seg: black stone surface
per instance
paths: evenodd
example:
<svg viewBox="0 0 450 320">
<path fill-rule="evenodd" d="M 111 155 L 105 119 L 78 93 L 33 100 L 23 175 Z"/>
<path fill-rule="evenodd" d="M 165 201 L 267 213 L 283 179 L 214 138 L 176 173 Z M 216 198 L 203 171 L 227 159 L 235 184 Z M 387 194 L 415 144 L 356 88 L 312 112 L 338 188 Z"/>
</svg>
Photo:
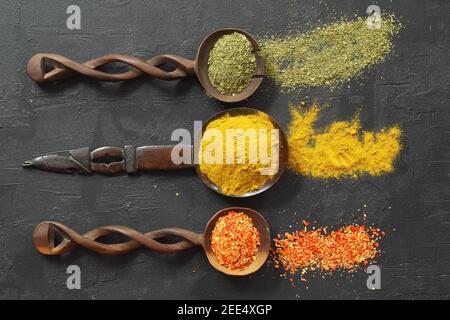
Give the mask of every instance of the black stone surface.
<svg viewBox="0 0 450 320">
<path fill-rule="evenodd" d="M 87 146 L 170 143 L 170 134 L 176 128 L 193 128 L 193 120 L 205 120 L 216 112 L 228 107 L 207 97 L 194 78 L 171 82 L 142 78 L 124 83 L 100 83 L 77 77 L 66 82 L 40 85 L 32 82 L 25 73 L 26 61 L 36 52 L 58 52 L 80 61 L 114 52 L 146 57 L 162 53 L 173 53 L 192 58 L 203 37 L 221 27 L 239 27 L 259 36 L 305 30 L 341 16 L 366 15 L 366 8 L 374 1 L 358 0 L 324 1 L 227 1 L 205 0 L 173 1 L 90 1 L 0 0 L 0 17 L 0 299 L 66 298 L 71 299 L 162 299 L 243 298 L 266 299 L 353 298 L 366 299 L 393 298 L 450 298 L 450 228 L 450 125 L 450 0 L 376 1 L 383 11 L 395 12 L 406 25 L 396 42 L 394 56 L 338 90 L 302 90 L 294 94 L 282 93 L 267 80 L 253 98 L 236 106 L 255 106 L 273 116 L 285 127 L 289 119 L 288 103 L 316 100 L 332 104 L 321 120 L 323 125 L 338 119 L 349 120 L 360 109 L 363 128 L 369 131 L 399 123 L 404 130 L 402 151 L 393 174 L 355 180 L 327 181 L 303 177 L 287 172 L 276 186 L 261 195 L 241 200 L 221 197 L 204 187 L 193 171 L 148 173 L 135 177 L 122 176 L 110 177 L 55 174 L 20 168 L 21 161 L 42 153 Z M 286 231 L 303 219 L 337 227 L 360 220 L 363 211 L 367 213 L 367 221 L 386 229 L 387 236 L 382 245 L 384 252 L 379 260 L 382 270 L 382 290 L 367 290 L 365 272 L 312 278 L 294 288 L 270 266 L 249 278 L 231 278 L 212 270 L 200 248 L 168 257 L 142 249 L 123 257 L 102 257 L 81 249 L 65 257 L 45 257 L 36 252 L 30 239 L 34 226 L 42 220 L 59 220 L 81 233 L 106 224 L 124 224 L 144 231 L 175 226 L 201 231 L 211 215 L 221 208 L 234 205 L 247 206 L 260 211 L 270 223 L 273 235 Z M 66 25 L 66 7 L 77 3 L 81 9 L 81 30 L 67 30 Z M 81 290 L 68 290 L 66 269 L 71 263 L 81 267 Z"/>
</svg>

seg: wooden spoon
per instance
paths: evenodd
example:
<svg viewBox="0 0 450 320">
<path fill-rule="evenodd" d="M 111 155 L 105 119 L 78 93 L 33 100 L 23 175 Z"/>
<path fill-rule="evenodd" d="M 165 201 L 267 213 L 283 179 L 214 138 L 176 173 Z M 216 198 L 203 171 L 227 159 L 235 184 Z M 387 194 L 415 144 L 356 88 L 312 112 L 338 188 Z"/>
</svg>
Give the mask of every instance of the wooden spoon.
<svg viewBox="0 0 450 320">
<path fill-rule="evenodd" d="M 37 225 L 33 232 L 32 239 L 35 247 L 41 254 L 54 256 L 69 252 L 80 246 L 103 255 L 119 255 L 127 253 L 143 246 L 155 251 L 166 254 L 173 254 L 195 246 L 202 246 L 210 264 L 217 270 L 228 275 L 237 276 L 249 275 L 260 269 L 267 259 L 271 244 L 270 232 L 268 224 L 262 215 L 256 211 L 248 208 L 230 207 L 218 211 L 208 222 L 202 235 L 189 230 L 174 228 L 170 228 L 153 231 L 143 234 L 129 227 L 112 225 L 94 229 L 81 235 L 63 224 L 51 221 L 46 221 Z M 227 215 L 230 211 L 241 212 L 250 217 L 260 236 L 260 244 L 254 260 L 249 266 L 242 270 L 231 270 L 221 265 L 212 250 L 211 245 L 211 235 L 217 221 L 222 216 Z M 96 239 L 111 234 L 120 234 L 132 239 L 126 242 L 111 244 L 100 243 Z M 184 239 L 176 243 L 170 244 L 158 242 L 157 240 L 169 236 L 173 236 Z M 56 245 L 56 232 L 63 236 L 63 240 Z"/>
<path fill-rule="evenodd" d="M 135 57 L 125 55 L 115 54 L 106 55 L 83 63 L 79 63 L 64 56 L 52 53 L 39 53 L 30 58 L 27 65 L 27 72 L 31 79 L 37 82 L 49 82 L 64 79 L 77 73 L 101 81 L 120 81 L 133 79 L 145 74 L 151 77 L 166 80 L 174 80 L 193 75 L 196 75 L 200 83 L 209 95 L 223 102 L 232 103 L 242 101 L 248 98 L 257 90 L 261 83 L 264 75 L 264 63 L 263 58 L 259 55 L 260 47 L 257 41 L 251 34 L 239 29 L 228 28 L 219 30 L 208 35 L 202 42 L 197 53 L 196 60 L 190 60 L 179 56 L 166 54 L 157 56 L 145 61 Z M 256 58 L 256 67 L 253 80 L 250 83 L 242 92 L 234 95 L 225 95 L 219 92 L 211 83 L 208 76 L 208 66 L 209 54 L 215 43 L 221 36 L 237 32 L 245 35 L 251 44 Z M 98 70 L 99 67 L 115 62 L 125 63 L 133 68 L 131 70 L 121 73 L 109 73 Z M 176 68 L 171 71 L 165 71 L 159 67 L 168 63 L 173 64 Z M 45 69 L 46 62 L 52 65 L 53 69 L 47 72 Z"/>
<path fill-rule="evenodd" d="M 260 193 L 272 187 L 280 178 L 284 172 L 288 161 L 288 146 L 286 138 L 281 128 L 274 119 L 267 115 L 275 128 L 279 132 L 278 147 L 278 170 L 265 184 L 261 185 L 258 189 L 237 195 L 231 195 L 223 193 L 219 186 L 213 183 L 199 168 L 199 164 L 195 163 L 193 158 L 189 164 L 182 163 L 180 164 L 174 164 L 172 160 L 172 151 L 175 146 L 125 146 L 124 148 L 107 146 L 98 148 L 92 151 L 88 148 L 73 149 L 67 152 L 46 154 L 24 162 L 22 166 L 29 168 L 35 168 L 53 172 L 72 173 L 76 172 L 86 174 L 96 173 L 107 174 L 116 174 L 121 172 L 134 173 L 137 171 L 168 170 L 182 169 L 195 167 L 198 175 L 202 181 L 207 187 L 216 192 L 223 195 L 233 197 L 249 197 Z M 210 122 L 227 114 L 233 116 L 255 114 L 262 112 L 255 109 L 249 108 L 232 108 L 215 114 L 208 121 L 203 124 L 202 131 L 203 133 Z M 191 155 L 198 151 L 192 146 L 185 146 L 191 149 Z M 199 141 L 201 137 L 197 137 L 197 141 Z"/>
</svg>

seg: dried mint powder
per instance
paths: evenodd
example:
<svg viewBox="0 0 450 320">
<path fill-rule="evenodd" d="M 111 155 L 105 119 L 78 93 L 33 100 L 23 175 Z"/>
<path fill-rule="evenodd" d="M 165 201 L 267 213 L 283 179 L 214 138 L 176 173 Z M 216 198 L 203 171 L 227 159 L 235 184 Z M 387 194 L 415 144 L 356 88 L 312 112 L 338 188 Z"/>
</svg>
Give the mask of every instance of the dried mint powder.
<svg viewBox="0 0 450 320">
<path fill-rule="evenodd" d="M 366 18 L 360 17 L 350 21 L 343 21 L 319 27 L 306 33 L 291 36 L 279 37 L 269 37 L 261 40 L 262 52 L 265 62 L 266 74 L 280 86 L 287 91 L 301 87 L 312 87 L 327 86 L 333 88 L 360 74 L 363 70 L 375 64 L 382 62 L 391 51 L 393 46 L 392 40 L 399 30 L 401 26 L 400 22 L 392 15 L 382 15 L 381 27 L 377 29 L 368 27 Z"/>
<path fill-rule="evenodd" d="M 208 73 L 209 79 L 213 86 L 221 93 L 225 95 L 233 95 L 238 94 L 244 90 L 251 82 L 256 68 L 256 58 L 253 52 L 252 46 L 246 36 L 240 33 L 236 32 L 220 37 L 214 45 L 209 55 L 208 66 Z"/>
</svg>

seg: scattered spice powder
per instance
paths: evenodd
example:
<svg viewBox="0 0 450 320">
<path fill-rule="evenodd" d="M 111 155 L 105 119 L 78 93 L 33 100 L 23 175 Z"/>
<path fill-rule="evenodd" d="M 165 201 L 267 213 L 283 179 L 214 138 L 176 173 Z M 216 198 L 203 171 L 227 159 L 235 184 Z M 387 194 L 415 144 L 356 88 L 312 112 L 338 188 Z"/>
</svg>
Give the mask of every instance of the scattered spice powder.
<svg viewBox="0 0 450 320">
<path fill-rule="evenodd" d="M 256 67 L 256 58 L 251 44 L 244 34 L 236 32 L 222 36 L 217 40 L 209 54 L 208 67 L 208 73 L 209 79 L 214 87 L 221 93 L 225 95 L 234 95 L 241 92 L 251 83 Z"/>
<path fill-rule="evenodd" d="M 260 236 L 258 231 L 254 226 L 251 218 L 242 212 L 231 211 L 219 218 L 216 223 L 211 235 L 211 245 L 213 252 L 221 265 L 231 270 L 242 270 L 249 266 L 256 258 L 256 254 L 260 244 Z"/>
<path fill-rule="evenodd" d="M 399 32 L 401 25 L 395 16 L 386 14 L 381 17 L 381 27 L 377 29 L 368 27 L 366 18 L 360 17 L 350 21 L 342 21 L 318 27 L 306 33 L 278 38 L 270 37 L 260 40 L 262 48 L 262 55 L 265 60 L 266 74 L 280 86 L 287 91 L 301 87 L 312 87 L 327 86 L 333 88 L 345 82 L 358 75 L 365 69 L 383 61 L 392 50 L 393 44 L 393 39 Z"/>
<path fill-rule="evenodd" d="M 338 178 L 347 177 L 356 178 L 362 174 L 377 175 L 392 172 L 394 168 L 394 162 L 401 149 L 400 139 L 402 130 L 396 126 L 388 128 L 383 128 L 377 132 L 361 131 L 359 116 L 350 121 L 335 121 L 324 130 L 316 130 L 314 126 L 321 110 L 315 103 L 311 108 L 307 109 L 300 107 L 291 107 L 292 119 L 288 129 L 289 161 L 289 167 L 300 174 L 323 178 Z"/>
<path fill-rule="evenodd" d="M 278 235 L 278 239 L 274 239 L 275 248 L 272 250 L 274 267 L 278 269 L 282 268 L 286 271 L 286 275 L 305 275 L 307 272 L 316 271 L 327 273 L 339 270 L 354 271 L 362 265 L 366 265 L 374 259 L 379 253 L 379 240 L 386 234 L 378 228 L 370 228 L 363 225 L 353 225 L 345 226 L 331 233 L 327 232 L 327 227 L 313 230 L 308 230 L 308 224 L 306 221 L 304 230 L 296 231 L 282 235 Z"/>
<path fill-rule="evenodd" d="M 262 112 L 253 114 L 241 115 L 233 115 L 227 114 L 209 123 L 203 135 L 199 152 L 200 169 L 212 183 L 219 187 L 221 192 L 227 195 L 241 195 L 259 189 L 271 179 L 278 169 L 278 158 L 275 153 L 271 152 L 272 148 L 278 148 L 280 142 L 270 134 L 270 130 L 275 128 L 268 115 Z M 259 147 L 265 141 L 261 139 L 267 139 L 267 160 Z M 260 134 L 261 130 L 267 133 L 267 136 Z M 230 130 L 234 130 L 235 135 L 230 135 Z M 252 131 L 256 134 L 244 134 Z M 257 161 L 251 161 L 252 157 Z"/>
</svg>

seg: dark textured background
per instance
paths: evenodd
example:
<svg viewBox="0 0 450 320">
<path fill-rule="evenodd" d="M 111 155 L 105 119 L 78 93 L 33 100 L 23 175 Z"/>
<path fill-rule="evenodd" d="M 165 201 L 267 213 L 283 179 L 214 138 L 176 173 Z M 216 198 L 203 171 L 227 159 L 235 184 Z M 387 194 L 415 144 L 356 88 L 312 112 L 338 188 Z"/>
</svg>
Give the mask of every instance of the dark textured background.
<svg viewBox="0 0 450 320">
<path fill-rule="evenodd" d="M 204 187 L 193 171 L 145 174 L 137 177 L 74 176 L 21 169 L 20 162 L 41 153 L 87 146 L 169 143 L 172 130 L 181 127 L 192 129 L 194 120 L 204 120 L 226 106 L 207 97 L 195 79 L 167 82 L 142 78 L 125 83 L 101 83 L 79 78 L 60 83 L 39 86 L 26 76 L 25 67 L 28 58 L 36 52 L 59 52 L 81 62 L 113 51 L 147 58 L 162 53 L 173 53 L 192 58 L 203 37 L 221 27 L 239 27 L 259 36 L 296 30 L 304 30 L 342 15 L 365 14 L 366 7 L 374 2 L 363 0 L 329 1 L 228 1 L 196 0 L 174 1 L 89 1 L 1 0 L 0 11 L 0 259 L 0 297 L 10 299 L 65 298 L 71 299 L 140 298 L 276 298 L 450 298 L 450 192 L 449 181 L 450 63 L 450 0 L 376 2 L 383 10 L 395 12 L 406 25 L 397 41 L 394 55 L 340 90 L 301 90 L 295 95 L 282 93 L 267 80 L 256 95 L 238 106 L 256 106 L 272 115 L 285 127 L 289 119 L 288 104 L 315 99 L 332 104 L 321 120 L 321 124 L 340 119 L 351 119 L 360 108 L 363 127 L 370 130 L 396 124 L 402 125 L 404 147 L 393 174 L 356 180 L 327 181 L 297 176 L 289 172 L 270 190 L 253 198 L 240 200 L 221 197 Z M 81 233 L 105 224 L 123 224 L 145 231 L 164 227 L 175 226 L 201 231 L 209 217 L 219 209 L 231 205 L 249 206 L 262 212 L 270 223 L 273 235 L 304 219 L 316 220 L 318 225 L 342 225 L 361 220 L 357 209 L 367 212 L 367 223 L 376 223 L 388 232 L 382 246 L 385 252 L 379 260 L 382 270 L 382 289 L 376 292 L 366 289 L 366 273 L 341 274 L 323 279 L 308 277 L 311 282 L 293 287 L 269 266 L 249 278 L 230 278 L 212 269 L 200 249 L 169 257 L 142 250 L 120 257 L 102 257 L 80 249 L 65 257 L 45 257 L 36 252 L 31 242 L 31 232 L 38 222 L 51 219 L 65 223 Z M 78 3 L 82 12 L 82 30 L 66 30 L 66 6 Z M 80 265 L 82 272 L 82 290 L 66 289 L 66 267 L 71 264 Z"/>
</svg>

